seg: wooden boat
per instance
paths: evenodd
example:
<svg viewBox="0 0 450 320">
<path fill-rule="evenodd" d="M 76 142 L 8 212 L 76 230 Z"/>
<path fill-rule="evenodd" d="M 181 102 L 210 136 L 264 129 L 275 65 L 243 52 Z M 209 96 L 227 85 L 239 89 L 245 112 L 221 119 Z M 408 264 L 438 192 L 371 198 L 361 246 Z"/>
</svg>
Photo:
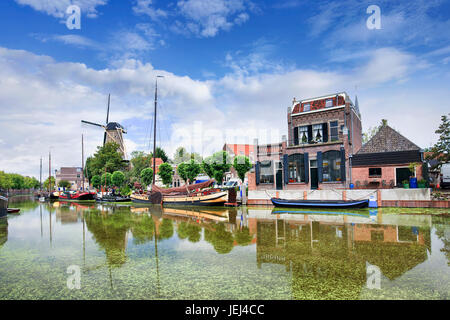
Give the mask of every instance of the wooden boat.
<svg viewBox="0 0 450 320">
<path fill-rule="evenodd" d="M 7 216 L 8 210 L 8 198 L 1 196 L 0 197 L 0 218 L 5 217 Z"/>
<path fill-rule="evenodd" d="M 91 192 L 78 192 L 74 193 L 70 192 L 63 192 L 59 194 L 59 200 L 70 201 L 78 201 L 95 200 L 96 194 L 97 193 Z"/>
<path fill-rule="evenodd" d="M 340 208 L 344 209 L 353 208 L 364 208 L 368 207 L 369 201 L 368 199 L 360 200 L 294 200 L 275 198 L 271 198 L 273 205 L 277 207 L 286 207 L 309 208 Z"/>
<path fill-rule="evenodd" d="M 7 211 L 8 214 L 15 214 L 20 212 L 20 209 L 16 208 L 8 208 Z"/>
<path fill-rule="evenodd" d="M 164 189 L 153 185 L 151 193 L 135 193 L 131 195 L 132 202 L 137 203 L 172 205 L 190 205 L 213 206 L 223 206 L 228 200 L 228 191 L 222 191 L 221 189 L 211 188 L 209 187 L 214 183 L 214 179 L 205 182 L 181 187 Z"/>
</svg>

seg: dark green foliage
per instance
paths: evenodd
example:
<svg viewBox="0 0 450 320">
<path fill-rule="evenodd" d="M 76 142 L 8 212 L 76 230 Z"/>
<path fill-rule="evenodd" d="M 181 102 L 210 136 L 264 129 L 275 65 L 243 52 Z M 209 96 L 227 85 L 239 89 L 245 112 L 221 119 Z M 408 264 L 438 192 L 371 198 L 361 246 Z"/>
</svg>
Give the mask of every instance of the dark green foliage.
<svg viewBox="0 0 450 320">
<path fill-rule="evenodd" d="M 442 164 L 450 162 L 450 119 L 444 114 L 441 118 L 441 123 L 439 128 L 434 132 L 439 135 L 439 139 L 431 149 L 431 154 L 427 156 L 427 159 L 435 159 L 439 161 L 439 163 L 430 169 L 440 168 Z"/>
<path fill-rule="evenodd" d="M 248 157 L 244 156 L 236 156 L 234 159 L 233 167 L 234 167 L 238 174 L 238 175 L 242 182 L 243 182 L 245 178 L 245 174 L 252 168 L 252 166 Z"/>
<path fill-rule="evenodd" d="M 149 168 L 144 168 L 146 169 L 143 169 L 140 176 L 141 178 L 142 183 L 147 186 L 152 184 L 153 180 L 153 169 Z"/>
<path fill-rule="evenodd" d="M 120 187 L 122 186 L 125 180 L 125 175 L 120 171 L 116 171 L 112 174 L 111 181 L 113 186 Z"/>
<path fill-rule="evenodd" d="M 93 187 L 98 188 L 101 186 L 101 177 L 98 175 L 96 175 L 91 178 L 91 183 Z"/>
<path fill-rule="evenodd" d="M 172 181 L 173 174 L 173 170 L 172 166 L 168 163 L 164 163 L 159 166 L 158 173 L 162 180 L 165 185 L 168 185 L 173 182 Z"/>
<path fill-rule="evenodd" d="M 71 183 L 69 181 L 65 180 L 61 180 L 60 182 L 59 180 L 58 186 L 62 188 L 69 188 L 71 187 Z"/>
</svg>

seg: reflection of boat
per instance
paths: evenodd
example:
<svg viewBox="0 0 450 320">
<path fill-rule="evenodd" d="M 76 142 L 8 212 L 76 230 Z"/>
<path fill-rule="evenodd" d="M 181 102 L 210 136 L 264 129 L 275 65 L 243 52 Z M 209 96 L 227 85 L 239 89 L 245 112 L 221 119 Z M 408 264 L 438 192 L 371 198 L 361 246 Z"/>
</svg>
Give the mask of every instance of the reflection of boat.
<svg viewBox="0 0 450 320">
<path fill-rule="evenodd" d="M 8 212 L 7 213 L 8 203 L 8 198 L 1 196 L 0 197 L 0 218 L 6 216 Z"/>
<path fill-rule="evenodd" d="M 229 213 L 228 210 L 205 210 L 197 211 L 186 209 L 164 208 L 163 213 L 165 215 L 194 217 L 198 219 L 204 219 L 218 221 L 228 221 L 229 217 Z"/>
<path fill-rule="evenodd" d="M 95 200 L 96 193 L 92 192 L 78 192 L 74 193 L 70 192 L 64 192 L 59 194 L 59 200 L 74 201 L 78 201 Z"/>
<path fill-rule="evenodd" d="M 271 198 L 272 203 L 277 207 L 287 207 L 310 208 L 314 207 L 319 208 L 364 208 L 368 207 L 369 200 L 312 200 L 292 200 L 276 198 Z"/>
<path fill-rule="evenodd" d="M 98 202 L 130 202 L 132 198 L 128 197 L 124 197 L 115 195 L 105 195 L 101 197 L 97 197 L 96 200 Z"/>
<path fill-rule="evenodd" d="M 228 191 L 222 191 L 222 190 L 209 187 L 214 183 L 213 179 L 202 183 L 173 188 L 164 189 L 153 185 L 151 193 L 135 193 L 131 195 L 131 200 L 136 203 L 158 204 L 169 205 L 191 205 L 214 206 L 220 206 L 225 204 L 228 200 Z"/>
<path fill-rule="evenodd" d="M 272 210 L 272 214 L 297 214 L 312 215 L 310 214 L 317 215 L 340 215 L 355 216 L 367 218 L 374 214 L 376 217 L 376 209 L 374 213 L 367 211 L 362 210 L 353 212 L 338 211 L 326 210 L 314 211 L 302 209 L 288 208 L 275 208 Z"/>
</svg>

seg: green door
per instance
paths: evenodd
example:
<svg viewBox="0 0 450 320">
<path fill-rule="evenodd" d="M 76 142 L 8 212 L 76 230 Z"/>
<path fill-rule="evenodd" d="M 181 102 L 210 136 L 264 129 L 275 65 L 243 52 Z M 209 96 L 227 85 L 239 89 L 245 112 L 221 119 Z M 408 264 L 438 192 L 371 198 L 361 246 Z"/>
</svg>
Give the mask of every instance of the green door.
<svg viewBox="0 0 450 320">
<path fill-rule="evenodd" d="M 311 189 L 317 189 L 318 187 L 318 169 L 316 168 L 311 168 L 310 171 Z"/>
</svg>

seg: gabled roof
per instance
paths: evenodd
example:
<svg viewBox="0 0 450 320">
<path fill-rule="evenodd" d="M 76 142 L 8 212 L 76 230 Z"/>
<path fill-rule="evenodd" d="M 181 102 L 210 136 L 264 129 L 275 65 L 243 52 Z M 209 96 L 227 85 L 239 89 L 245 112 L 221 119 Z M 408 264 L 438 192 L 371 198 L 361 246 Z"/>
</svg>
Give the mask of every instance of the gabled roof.
<svg viewBox="0 0 450 320">
<path fill-rule="evenodd" d="M 399 133 L 390 127 L 386 123 L 380 127 L 380 128 L 376 134 L 365 144 L 362 147 L 357 154 L 371 153 L 394 152 L 403 151 L 420 150 L 421 148 Z"/>
</svg>

